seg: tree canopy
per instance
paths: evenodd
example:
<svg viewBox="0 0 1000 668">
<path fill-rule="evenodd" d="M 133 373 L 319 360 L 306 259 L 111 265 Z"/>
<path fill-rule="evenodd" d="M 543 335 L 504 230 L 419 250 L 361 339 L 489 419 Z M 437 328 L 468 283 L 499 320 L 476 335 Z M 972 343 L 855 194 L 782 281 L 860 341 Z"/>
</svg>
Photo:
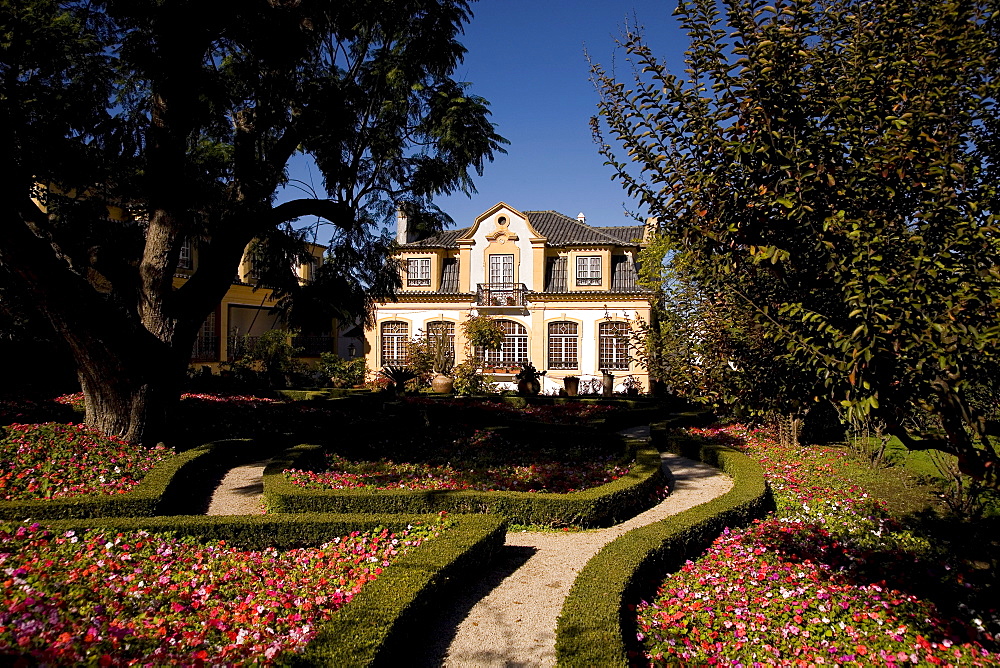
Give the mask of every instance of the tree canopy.
<svg viewBox="0 0 1000 668">
<path fill-rule="evenodd" d="M 387 258 L 392 241 L 379 229 L 402 203 L 420 224 L 434 226 L 448 219 L 432 202 L 436 194 L 473 191 L 473 178 L 506 142 L 490 123 L 487 104 L 451 76 L 466 51 L 457 39 L 471 15 L 467 0 L 268 0 L 198 3 L 187 0 L 0 1 L 0 156 L 6 177 L 0 185 L 0 262 L 72 350 L 87 401 L 87 421 L 107 431 L 145 442 L 160 440 L 199 326 L 225 293 L 248 245 L 272 261 L 271 281 L 280 297 L 297 297 L 323 308 L 322 316 L 359 314 L 373 298 L 391 293 L 397 279 Z M 332 257 L 312 286 L 298 286 L 286 260 L 302 253 L 303 227 L 318 220 L 333 227 Z M 322 191 L 277 204 L 276 192 L 288 182 L 287 164 L 298 153 L 311 157 L 322 175 Z M 173 279 L 183 243 L 194 240 L 200 260 L 191 278 L 175 289 Z M 300 321 L 313 310 L 287 307 Z"/>
<path fill-rule="evenodd" d="M 600 94 L 600 115 L 593 124 L 601 150 L 622 184 L 658 218 L 664 241 L 709 296 L 720 291 L 747 306 L 756 327 L 781 345 L 784 361 L 797 369 L 809 369 L 848 416 L 876 415 L 910 448 L 934 448 L 955 454 L 966 473 L 995 480 L 999 458 L 987 437 L 987 417 L 968 400 L 971 388 L 995 371 L 1000 337 L 1000 272 L 997 261 L 996 167 L 997 5 L 991 0 L 940 2 L 932 0 L 798 0 L 726 2 L 724 17 L 713 0 L 682 1 L 677 12 L 691 40 L 683 76 L 672 74 L 635 32 L 621 42 L 634 70 L 626 81 L 596 65 L 592 74 Z"/>
</svg>

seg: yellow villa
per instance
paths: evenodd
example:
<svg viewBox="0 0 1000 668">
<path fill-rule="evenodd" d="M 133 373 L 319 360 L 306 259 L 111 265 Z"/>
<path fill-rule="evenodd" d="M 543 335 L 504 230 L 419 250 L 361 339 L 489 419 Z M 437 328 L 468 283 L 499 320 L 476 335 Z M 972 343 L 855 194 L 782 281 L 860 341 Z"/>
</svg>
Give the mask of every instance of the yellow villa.
<svg viewBox="0 0 1000 668">
<path fill-rule="evenodd" d="M 649 321 L 651 294 L 637 283 L 637 256 L 645 242 L 644 226 L 590 226 L 582 213 L 576 219 L 553 211 L 519 211 L 501 201 L 476 218 L 471 227 L 445 231 L 426 238 L 417 238 L 408 227 L 405 212 L 397 212 L 397 240 L 401 246 L 402 286 L 394 301 L 377 304 L 374 326 L 365 332 L 368 369 L 405 363 L 407 342 L 420 332 L 443 333 L 452 341 L 460 359 L 466 344 L 460 324 L 473 315 L 487 315 L 498 321 L 507 336 L 500 351 L 475 351 L 476 358 L 497 383 L 511 383 L 518 364 L 531 361 L 539 370 L 547 370 L 542 392 L 554 393 L 563 387 L 562 378 L 573 375 L 585 381 L 613 374 L 616 391 L 627 383 L 648 388 L 648 373 L 630 357 L 628 341 L 629 323 L 637 318 Z"/>
</svg>

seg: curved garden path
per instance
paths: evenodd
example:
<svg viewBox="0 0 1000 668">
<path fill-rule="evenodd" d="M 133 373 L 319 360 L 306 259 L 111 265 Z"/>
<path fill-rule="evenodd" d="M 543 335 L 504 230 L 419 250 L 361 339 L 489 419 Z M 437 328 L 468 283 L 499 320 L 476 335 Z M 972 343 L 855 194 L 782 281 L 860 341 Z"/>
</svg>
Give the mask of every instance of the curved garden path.
<svg viewBox="0 0 1000 668">
<path fill-rule="evenodd" d="M 213 493 L 206 514 L 211 515 L 233 515 L 262 514 L 263 482 L 263 474 L 267 462 L 260 461 L 245 465 L 236 467 L 228 471 Z"/>
<path fill-rule="evenodd" d="M 555 632 L 557 619 L 573 581 L 586 562 L 606 544 L 633 529 L 655 522 L 721 495 L 731 489 L 733 483 L 717 469 L 673 454 L 663 453 L 661 458 L 670 478 L 671 494 L 658 505 L 620 524 L 608 528 L 574 533 L 542 532 L 508 533 L 505 547 L 490 569 L 446 607 L 437 611 L 437 617 L 426 634 L 424 655 L 411 657 L 412 666 L 555 666 Z"/>
<path fill-rule="evenodd" d="M 722 495 L 732 487 L 731 480 L 714 467 L 669 453 L 661 453 L 661 459 L 669 479 L 670 495 L 656 506 L 620 524 L 608 528 L 578 532 L 508 532 L 504 550 L 479 579 L 468 584 L 448 605 L 433 611 L 422 638 L 413 644 L 406 664 L 416 666 L 487 666 L 492 667 L 555 666 L 555 633 L 557 617 L 574 579 L 589 559 L 608 543 L 631 530 L 657 521 Z M 261 514 L 264 461 L 229 470 L 213 494 L 207 515 Z M 648 427 L 638 427 L 620 432 L 636 438 L 648 438 Z"/>
</svg>

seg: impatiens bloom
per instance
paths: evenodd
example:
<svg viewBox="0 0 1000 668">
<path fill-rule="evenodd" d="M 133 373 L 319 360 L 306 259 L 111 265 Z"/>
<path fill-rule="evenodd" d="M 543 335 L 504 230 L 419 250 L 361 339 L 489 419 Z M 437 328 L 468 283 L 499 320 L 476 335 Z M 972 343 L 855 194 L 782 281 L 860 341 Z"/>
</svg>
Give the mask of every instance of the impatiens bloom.
<svg viewBox="0 0 1000 668">
<path fill-rule="evenodd" d="M 351 461 L 334 454 L 327 454 L 327 469 L 319 472 L 289 469 L 283 473 L 295 484 L 306 488 L 323 489 L 347 489 L 351 488 L 433 490 L 493 490 L 566 493 L 601 485 L 619 478 L 628 473 L 630 466 L 610 460 L 583 462 L 544 462 L 528 465 L 513 465 L 495 464 L 472 468 L 467 465 L 435 465 L 421 462 L 365 461 Z"/>
<path fill-rule="evenodd" d="M 316 636 L 318 625 L 328 619 L 395 558 L 443 530 L 444 525 L 417 527 L 395 534 L 383 530 L 340 537 L 318 547 L 285 550 L 243 551 L 222 543 L 202 544 L 194 540 L 139 532 L 111 534 L 97 531 L 56 535 L 39 526 L 0 525 L 0 569 L 3 579 L 4 603 L 0 612 L 0 655 L 26 656 L 43 665 L 236 665 L 280 663 Z"/>
<path fill-rule="evenodd" d="M 145 449 L 83 425 L 44 423 L 40 424 L 13 424 L 0 430 L 0 500 L 15 500 L 65 497 L 86 494 L 122 494 L 134 488 L 154 466 L 172 455 L 169 450 L 162 448 Z"/>
<path fill-rule="evenodd" d="M 994 639 L 982 629 L 947 614 L 919 594 L 926 581 L 942 581 L 941 565 L 928 557 L 932 547 L 890 518 L 883 507 L 838 472 L 839 452 L 820 448 L 805 449 L 781 446 L 767 432 L 735 426 L 691 432 L 741 449 L 762 464 L 780 507 L 777 516 L 756 523 L 744 530 L 725 532 L 697 562 L 691 562 L 665 580 L 654 601 L 637 606 L 638 638 L 644 642 L 647 660 L 652 664 L 795 665 L 997 665 L 1000 657 L 984 649 L 980 641 L 991 643 Z M 952 576 L 954 586 L 964 586 L 961 577 Z"/>
</svg>

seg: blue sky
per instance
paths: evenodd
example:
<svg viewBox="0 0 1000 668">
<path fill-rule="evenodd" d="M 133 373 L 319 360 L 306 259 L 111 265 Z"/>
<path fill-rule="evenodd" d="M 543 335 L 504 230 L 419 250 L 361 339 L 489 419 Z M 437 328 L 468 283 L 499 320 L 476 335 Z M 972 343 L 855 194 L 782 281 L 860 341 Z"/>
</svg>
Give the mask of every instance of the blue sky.
<svg viewBox="0 0 1000 668">
<path fill-rule="evenodd" d="M 520 210 L 552 209 L 574 217 L 582 211 L 591 225 L 632 224 L 623 211 L 638 207 L 615 181 L 592 140 L 588 121 L 596 112 L 597 96 L 590 81 L 585 49 L 593 60 L 609 67 L 615 52 L 614 41 L 626 23 L 642 25 L 655 54 L 668 60 L 673 71 L 681 72 L 686 39 L 672 14 L 676 0 L 481 0 L 472 4 L 474 16 L 462 40 L 468 51 L 464 64 L 456 71 L 456 79 L 471 82 L 471 92 L 487 99 L 500 134 L 509 139 L 508 154 L 498 156 L 475 182 L 479 192 L 470 199 L 462 194 L 438 199 L 438 203 L 455 221 L 458 228 L 470 225 L 476 216 L 500 200 Z M 627 65 L 619 54 L 617 71 L 627 76 Z"/>
<path fill-rule="evenodd" d="M 589 119 L 597 113 L 597 94 L 590 82 L 585 49 L 593 60 L 610 70 L 616 52 L 615 41 L 627 24 L 643 26 L 647 41 L 657 56 L 668 61 L 673 72 L 682 73 L 686 38 L 672 15 L 677 0 L 481 0 L 472 3 L 473 17 L 460 41 L 469 49 L 463 64 L 456 69 L 455 79 L 471 83 L 469 91 L 488 100 L 499 133 L 510 141 L 506 154 L 500 154 L 475 181 L 478 192 L 470 198 L 462 194 L 438 198 L 436 203 L 455 220 L 455 227 L 469 227 L 477 216 L 501 200 L 518 210 L 555 210 L 574 218 L 583 211 L 589 224 L 602 226 L 634 224 L 624 211 L 637 211 L 637 203 L 629 199 L 599 155 L 589 127 Z M 302 160 L 292 162 L 291 177 L 318 184 L 318 175 Z M 616 69 L 622 77 L 630 77 L 628 66 L 619 52 Z M 300 196 L 301 192 L 294 189 L 278 195 L 282 199 Z"/>
</svg>

